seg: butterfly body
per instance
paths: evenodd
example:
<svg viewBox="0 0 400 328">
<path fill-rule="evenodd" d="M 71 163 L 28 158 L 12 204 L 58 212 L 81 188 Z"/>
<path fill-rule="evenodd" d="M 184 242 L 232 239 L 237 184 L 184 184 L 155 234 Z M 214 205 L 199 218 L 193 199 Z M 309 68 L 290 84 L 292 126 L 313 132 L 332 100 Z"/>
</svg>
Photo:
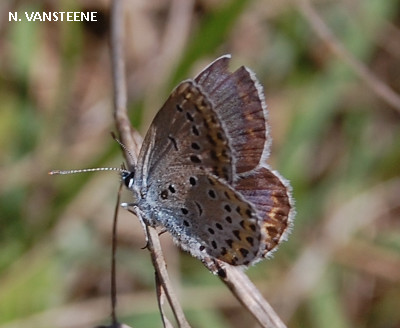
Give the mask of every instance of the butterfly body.
<svg viewBox="0 0 400 328">
<path fill-rule="evenodd" d="M 294 211 L 288 182 L 269 168 L 265 161 L 269 153 L 270 138 L 268 132 L 266 107 L 260 86 L 252 72 L 242 67 L 232 74 L 228 70 L 229 56 L 223 56 L 216 60 L 194 79 L 185 81 L 178 85 L 155 117 L 144 140 L 134 173 L 123 176 L 126 185 L 133 193 L 133 205 L 145 223 L 154 226 L 162 226 L 169 232 L 179 246 L 204 262 L 218 260 L 234 265 L 248 266 L 264 258 L 284 239 L 291 224 Z"/>
</svg>

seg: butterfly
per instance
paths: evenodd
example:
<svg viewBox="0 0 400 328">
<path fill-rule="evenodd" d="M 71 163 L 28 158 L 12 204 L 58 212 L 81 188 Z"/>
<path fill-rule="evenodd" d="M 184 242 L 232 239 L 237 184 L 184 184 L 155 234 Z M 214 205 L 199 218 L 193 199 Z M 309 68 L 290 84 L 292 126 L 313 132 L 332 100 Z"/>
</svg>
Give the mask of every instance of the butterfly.
<svg viewBox="0 0 400 328">
<path fill-rule="evenodd" d="M 133 196 L 129 205 L 146 224 L 156 227 L 161 226 L 171 234 L 176 244 L 193 256 L 208 264 L 220 261 L 239 266 L 248 266 L 258 262 L 273 252 L 288 235 L 294 216 L 294 203 L 289 182 L 267 165 L 271 141 L 267 120 L 268 113 L 261 86 L 252 71 L 243 66 L 232 73 L 228 69 L 231 56 L 226 54 L 214 61 L 194 78 L 183 81 L 175 88 L 154 119 L 144 139 L 135 169 L 122 172 L 122 180 Z"/>
</svg>

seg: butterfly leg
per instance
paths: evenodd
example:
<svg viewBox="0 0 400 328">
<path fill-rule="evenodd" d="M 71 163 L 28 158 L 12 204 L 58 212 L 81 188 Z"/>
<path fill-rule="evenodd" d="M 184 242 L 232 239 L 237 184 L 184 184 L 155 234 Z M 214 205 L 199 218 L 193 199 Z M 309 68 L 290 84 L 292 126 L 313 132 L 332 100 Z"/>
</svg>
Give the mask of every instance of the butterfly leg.
<svg viewBox="0 0 400 328">
<path fill-rule="evenodd" d="M 217 275 L 221 277 L 221 278 L 225 278 L 226 276 L 226 272 L 224 268 L 223 267 L 223 262 L 217 259 L 209 257 L 206 257 L 202 259 L 203 264 L 215 275 Z"/>
<path fill-rule="evenodd" d="M 168 231 L 166 228 L 162 228 L 158 233 L 159 237 L 160 236 Z"/>
<path fill-rule="evenodd" d="M 142 247 L 142 249 L 146 249 L 148 246 L 149 241 L 148 240 L 148 236 L 146 228 L 146 224 L 144 221 L 139 209 L 136 205 L 136 204 L 125 203 L 121 203 L 121 205 L 122 207 L 138 217 L 145 235 L 145 239 L 146 243 L 144 247 Z"/>
</svg>

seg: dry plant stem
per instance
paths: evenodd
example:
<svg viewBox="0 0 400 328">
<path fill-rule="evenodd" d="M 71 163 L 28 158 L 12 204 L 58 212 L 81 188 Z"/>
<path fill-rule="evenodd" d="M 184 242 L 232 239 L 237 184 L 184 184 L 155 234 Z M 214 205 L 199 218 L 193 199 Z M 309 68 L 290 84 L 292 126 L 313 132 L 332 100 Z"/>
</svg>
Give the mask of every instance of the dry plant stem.
<svg viewBox="0 0 400 328">
<path fill-rule="evenodd" d="M 135 158 L 131 158 L 130 154 L 124 151 L 125 158 L 130 168 L 134 167 L 140 146 L 136 141 L 135 136 L 136 132 L 132 128 L 128 116 L 126 107 L 127 105 L 127 98 L 125 68 L 123 56 L 123 33 L 124 21 L 123 0 L 115 0 L 112 2 L 111 33 L 111 55 L 113 75 L 114 93 L 114 116 L 117 129 L 122 142 Z M 158 278 L 156 281 L 160 281 L 178 323 L 182 327 L 190 327 L 184 316 L 183 311 L 172 289 L 167 272 L 165 268 L 165 262 L 162 254 L 157 232 L 154 228 L 146 226 L 146 231 L 149 247 Z"/>
<path fill-rule="evenodd" d="M 219 264 L 225 272 L 227 276 L 220 276 L 220 278 L 226 285 L 240 302 L 243 306 L 247 308 L 250 313 L 252 313 L 262 327 L 275 328 L 286 328 L 286 326 L 267 301 L 263 297 L 259 291 L 250 280 L 247 276 L 240 268 L 223 264 Z"/>
<path fill-rule="evenodd" d="M 115 257 L 116 259 L 117 239 L 117 234 L 118 214 L 120 206 L 120 199 L 122 188 L 122 184 L 121 182 L 118 192 L 116 205 L 114 213 L 113 225 L 112 230 L 112 245 L 111 268 L 111 305 L 112 307 L 111 312 L 112 324 L 115 325 L 117 324 L 116 309 L 117 300 L 116 281 L 116 264 Z"/>
<path fill-rule="evenodd" d="M 374 75 L 364 64 L 359 61 L 350 53 L 346 49 L 343 45 L 334 35 L 318 14 L 311 4 L 309 0 L 296 0 L 300 11 L 310 24 L 310 25 L 318 36 L 325 42 L 334 53 L 350 66 L 355 73 L 371 88 L 371 90 L 383 100 L 400 112 L 400 96 L 395 92 L 386 84 Z"/>
<path fill-rule="evenodd" d="M 164 327 L 172 326 L 168 320 L 165 315 L 162 307 L 163 293 L 164 292 L 174 314 L 180 328 L 181 327 L 188 328 L 190 326 L 185 317 L 178 301 L 175 297 L 170 297 L 175 295 L 172 289 L 172 285 L 169 279 L 165 261 L 162 253 L 161 246 L 158 236 L 158 232 L 153 227 L 146 226 L 146 231 L 148 238 L 148 243 L 147 247 L 150 251 L 153 265 L 156 269 L 156 279 L 158 291 L 158 300 L 161 314 L 163 319 Z"/>
<path fill-rule="evenodd" d="M 114 118 L 116 126 L 121 142 L 131 151 L 132 155 L 136 157 L 132 159 L 130 155 L 124 152 L 124 154 L 130 170 L 134 166 L 137 161 L 137 155 L 139 153 L 140 147 L 133 136 L 138 132 L 132 130 L 127 111 L 127 94 L 125 70 L 125 66 L 123 54 L 123 35 L 124 21 L 123 0 L 115 0 L 112 2 L 111 19 L 111 38 L 110 42 L 111 48 L 112 74 L 113 78 L 114 96 Z"/>
<path fill-rule="evenodd" d="M 155 275 L 156 283 L 157 296 L 158 302 L 159 310 L 161 314 L 162 321 L 165 328 L 173 327 L 172 325 L 165 314 L 163 306 L 165 297 L 164 290 L 160 281 L 159 280 L 157 272 Z"/>
</svg>

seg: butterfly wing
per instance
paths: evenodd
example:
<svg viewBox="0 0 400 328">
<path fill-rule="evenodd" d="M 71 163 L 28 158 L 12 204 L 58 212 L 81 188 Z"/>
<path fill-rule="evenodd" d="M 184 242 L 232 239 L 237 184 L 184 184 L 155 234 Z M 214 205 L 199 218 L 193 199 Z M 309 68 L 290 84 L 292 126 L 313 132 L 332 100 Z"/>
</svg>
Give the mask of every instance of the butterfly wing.
<svg viewBox="0 0 400 328">
<path fill-rule="evenodd" d="M 208 98 L 193 81 L 188 80 L 181 83 L 172 93 L 153 121 L 146 136 L 139 156 L 137 182 L 140 186 L 147 186 L 148 182 L 163 178 L 167 170 L 182 171 L 189 167 L 196 167 L 209 172 L 227 181 L 232 183 L 233 171 L 233 161 L 228 138 L 217 115 L 216 115 Z"/>
<path fill-rule="evenodd" d="M 292 224 L 294 213 L 290 192 L 287 182 L 276 173 L 271 171 L 267 168 L 261 167 L 253 172 L 240 177 L 233 187 L 223 180 L 209 173 L 199 169 L 166 172 L 163 181 L 154 183 L 149 188 L 146 203 L 146 213 L 151 213 L 153 220 L 167 228 L 179 245 L 194 256 L 202 260 L 208 257 L 219 259 L 233 265 L 249 265 L 257 262 L 275 250 L 279 243 L 285 239 Z"/>
<path fill-rule="evenodd" d="M 233 73 L 229 72 L 228 67 L 230 59 L 228 54 L 217 59 L 201 72 L 195 79 L 195 80 L 210 100 L 216 113 L 220 118 L 224 125 L 225 131 L 231 142 L 232 151 L 236 160 L 235 165 L 235 171 L 238 173 L 246 172 L 256 167 L 264 162 L 269 154 L 270 139 L 267 122 L 267 108 L 261 86 L 253 72 L 247 68 L 242 66 Z"/>
<path fill-rule="evenodd" d="M 275 250 L 279 243 L 286 238 L 291 228 L 293 219 L 295 214 L 294 207 L 294 203 L 291 196 L 291 189 L 288 181 L 281 177 L 279 173 L 273 171 L 266 167 L 260 167 L 251 172 L 239 175 L 239 177 L 234 184 L 234 189 L 240 193 L 244 199 L 253 205 L 256 211 L 259 222 L 260 228 L 265 238 L 263 241 L 263 248 L 262 252 L 264 256 L 268 255 L 271 251 Z"/>
<path fill-rule="evenodd" d="M 257 214 L 256 208 L 222 179 L 202 170 L 194 169 L 181 172 L 170 172 L 165 175 L 165 181 L 149 188 L 149 198 L 146 202 L 147 207 L 146 212 L 151 212 L 155 221 L 161 223 L 171 233 L 175 240 L 182 248 L 201 260 L 208 258 L 215 258 L 233 265 L 248 265 L 262 258 L 264 249 L 261 244 L 265 239 L 265 232 L 260 224 L 261 221 Z M 172 185 L 166 181 L 175 181 Z"/>
</svg>

